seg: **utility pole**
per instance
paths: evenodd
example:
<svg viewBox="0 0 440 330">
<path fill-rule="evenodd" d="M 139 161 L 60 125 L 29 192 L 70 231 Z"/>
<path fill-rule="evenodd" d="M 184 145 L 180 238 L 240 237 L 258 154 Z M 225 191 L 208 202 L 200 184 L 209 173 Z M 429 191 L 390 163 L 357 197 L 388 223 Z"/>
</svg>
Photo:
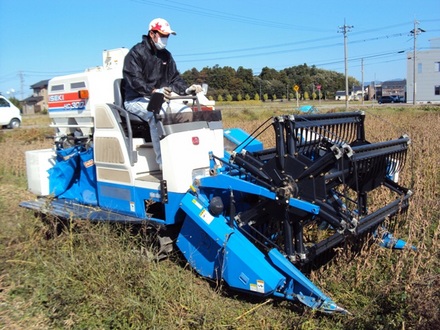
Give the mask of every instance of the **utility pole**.
<svg viewBox="0 0 440 330">
<path fill-rule="evenodd" d="M 414 20 L 414 29 L 409 33 L 414 36 L 413 37 L 413 43 L 414 41 L 413 50 L 413 105 L 416 105 L 416 43 L 417 35 L 423 32 L 425 32 L 426 31 L 417 27 L 419 23 L 417 20 Z"/>
<path fill-rule="evenodd" d="M 260 78 L 259 85 L 260 89 L 259 92 L 260 98 L 260 102 L 262 102 L 263 101 L 261 91 L 262 93 L 261 84 L 261 80 Z"/>
<path fill-rule="evenodd" d="M 347 33 L 351 31 L 351 28 L 355 27 L 353 26 L 347 26 L 344 18 L 344 25 L 339 27 L 340 31 L 337 32 L 343 33 L 344 39 L 344 53 L 345 73 L 345 96 L 346 110 L 348 110 L 348 78 L 347 59 Z"/>
<path fill-rule="evenodd" d="M 364 105 L 364 68 L 363 57 L 361 60 L 361 71 L 362 81 L 361 85 L 362 91 L 362 105 Z"/>
</svg>

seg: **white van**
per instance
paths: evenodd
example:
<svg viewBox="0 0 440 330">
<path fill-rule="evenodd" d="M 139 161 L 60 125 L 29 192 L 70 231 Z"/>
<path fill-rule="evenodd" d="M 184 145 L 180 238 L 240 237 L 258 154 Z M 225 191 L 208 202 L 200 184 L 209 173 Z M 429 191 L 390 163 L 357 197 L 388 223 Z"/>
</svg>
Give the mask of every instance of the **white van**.
<svg viewBox="0 0 440 330">
<path fill-rule="evenodd" d="M 12 103 L 7 99 L 4 96 L 0 95 L 0 125 L 1 127 L 5 127 L 12 128 L 12 129 L 20 127 L 22 119 L 20 112 L 20 110 Z"/>
</svg>

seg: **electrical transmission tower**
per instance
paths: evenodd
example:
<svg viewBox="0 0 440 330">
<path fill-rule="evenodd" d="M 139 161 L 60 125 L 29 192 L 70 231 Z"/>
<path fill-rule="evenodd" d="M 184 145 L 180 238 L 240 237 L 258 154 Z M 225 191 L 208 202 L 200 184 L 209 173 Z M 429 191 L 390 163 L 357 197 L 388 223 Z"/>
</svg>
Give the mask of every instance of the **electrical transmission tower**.
<svg viewBox="0 0 440 330">
<path fill-rule="evenodd" d="M 25 99 L 24 98 L 24 76 L 22 71 L 19 71 L 19 75 L 18 73 L 20 80 L 20 88 L 21 100 Z"/>
</svg>

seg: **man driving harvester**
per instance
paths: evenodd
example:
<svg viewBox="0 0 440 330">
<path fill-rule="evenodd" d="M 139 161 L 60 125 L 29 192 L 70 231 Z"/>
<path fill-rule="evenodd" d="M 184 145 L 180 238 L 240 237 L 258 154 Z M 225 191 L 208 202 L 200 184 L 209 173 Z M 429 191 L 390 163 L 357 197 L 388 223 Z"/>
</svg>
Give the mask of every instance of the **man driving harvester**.
<svg viewBox="0 0 440 330">
<path fill-rule="evenodd" d="M 153 111 L 148 111 L 148 105 L 153 94 L 158 93 L 163 94 L 164 101 L 161 111 L 171 111 L 171 113 L 190 112 L 191 108 L 180 103 L 168 102 L 173 93 L 180 95 L 196 94 L 204 90 L 200 85 L 192 85 L 189 87 L 180 75 L 177 69 L 176 64 L 171 54 L 166 48 L 168 39 L 171 34 L 176 35 L 166 20 L 161 18 L 156 18 L 150 21 L 148 35 L 143 35 L 141 42 L 133 46 L 125 58 L 123 72 L 124 81 L 123 85 L 125 101 L 124 103 L 125 109 L 149 123 L 151 139 L 156 156 L 156 161 L 161 168 L 162 164 L 160 145 L 160 139 Z"/>
</svg>

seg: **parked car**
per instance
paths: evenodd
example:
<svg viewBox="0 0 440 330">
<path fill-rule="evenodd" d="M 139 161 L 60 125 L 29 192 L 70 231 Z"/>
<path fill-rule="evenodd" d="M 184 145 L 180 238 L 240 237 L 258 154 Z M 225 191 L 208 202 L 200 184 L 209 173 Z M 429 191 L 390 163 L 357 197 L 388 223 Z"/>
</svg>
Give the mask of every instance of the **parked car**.
<svg viewBox="0 0 440 330">
<path fill-rule="evenodd" d="M 378 103 L 395 103 L 395 99 L 391 96 L 383 96 L 379 98 Z"/>
<path fill-rule="evenodd" d="M 4 96 L 0 95 L 0 125 L 1 127 L 5 127 L 12 128 L 12 129 L 20 127 L 22 120 L 21 114 L 19 109 L 11 102 L 6 98 Z"/>
<path fill-rule="evenodd" d="M 398 95 L 394 95 L 390 96 L 392 97 L 395 103 L 404 103 L 405 101 L 405 100 L 404 96 Z"/>
</svg>

